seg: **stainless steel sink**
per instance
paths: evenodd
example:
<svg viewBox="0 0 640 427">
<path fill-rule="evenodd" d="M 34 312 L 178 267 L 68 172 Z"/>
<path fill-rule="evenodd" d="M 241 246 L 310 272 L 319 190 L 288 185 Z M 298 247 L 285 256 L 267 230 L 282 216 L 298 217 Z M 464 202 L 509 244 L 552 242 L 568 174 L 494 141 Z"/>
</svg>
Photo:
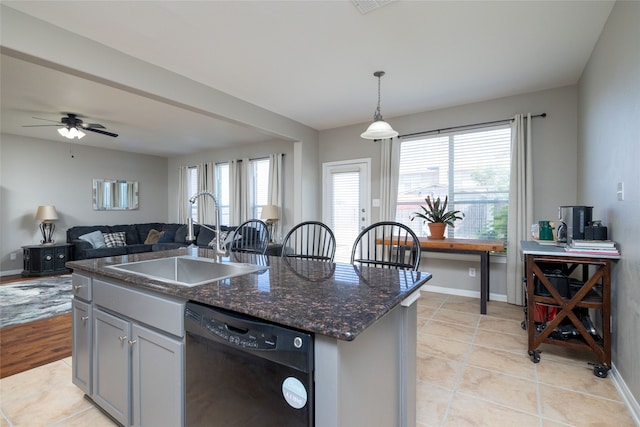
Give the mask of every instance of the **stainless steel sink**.
<svg viewBox="0 0 640 427">
<path fill-rule="evenodd" d="M 211 259 L 191 256 L 179 256 L 107 266 L 109 268 L 173 284 L 185 286 L 195 286 L 210 282 L 266 270 L 269 267 L 250 264 L 217 262 Z"/>
</svg>

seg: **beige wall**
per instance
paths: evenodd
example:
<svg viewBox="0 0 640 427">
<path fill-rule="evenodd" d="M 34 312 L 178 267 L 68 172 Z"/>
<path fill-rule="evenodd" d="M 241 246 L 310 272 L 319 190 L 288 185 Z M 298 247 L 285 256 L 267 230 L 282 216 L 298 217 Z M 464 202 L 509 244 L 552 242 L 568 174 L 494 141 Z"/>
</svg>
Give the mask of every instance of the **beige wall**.
<svg viewBox="0 0 640 427">
<path fill-rule="evenodd" d="M 579 203 L 594 206 L 594 216 L 603 220 L 608 229 L 610 237 L 618 242 L 621 249 L 622 259 L 614 266 L 612 285 L 613 362 L 635 399 L 636 416 L 640 416 L 640 323 L 640 226 L 638 218 L 640 210 L 640 170 L 638 163 L 640 156 L 640 51 L 638 44 L 640 37 L 640 2 L 617 1 L 612 11 L 584 72 L 579 87 L 579 144 L 578 151 Z M 624 201 L 618 201 L 616 191 L 618 182 L 624 182 L 625 190 Z"/>
<path fill-rule="evenodd" d="M 547 117 L 533 119 L 534 204 L 534 219 L 557 219 L 557 206 L 577 203 L 577 86 L 569 86 L 560 88 L 499 99 L 402 117 L 385 117 L 401 135 L 422 131 L 510 118 L 519 113 L 547 113 Z M 340 128 L 320 132 L 319 163 L 360 158 L 371 158 L 371 194 L 373 199 L 380 198 L 380 147 L 378 143 L 362 139 L 359 135 L 366 128 L 365 124 Z M 438 254 L 426 254 L 420 267 L 434 273 L 431 286 L 443 286 L 454 292 L 473 295 L 479 292 L 479 277 L 472 278 L 467 274 L 470 267 L 479 269 L 479 263 L 462 256 L 462 262 L 448 261 L 442 262 Z M 502 259 L 492 256 L 491 281 L 491 291 L 498 299 L 506 295 L 506 271 Z M 370 208 L 373 222 L 379 220 L 379 208 Z"/>
<path fill-rule="evenodd" d="M 38 227 L 39 222 L 34 218 L 37 205 L 55 205 L 60 219 L 56 224 L 54 241 L 66 242 L 66 229 L 74 225 L 120 224 L 159 221 L 167 221 L 167 158 L 135 154 L 112 150 L 87 147 L 79 143 L 69 143 L 26 138 L 2 134 L 0 140 L 0 261 L 0 270 L 3 275 L 20 273 L 22 269 L 22 245 L 39 244 L 42 237 Z M 92 206 L 92 178 L 105 178 L 135 180 L 139 181 L 140 209 L 132 211 L 93 211 Z M 16 253 L 16 260 L 11 260 L 11 253 Z"/>
</svg>

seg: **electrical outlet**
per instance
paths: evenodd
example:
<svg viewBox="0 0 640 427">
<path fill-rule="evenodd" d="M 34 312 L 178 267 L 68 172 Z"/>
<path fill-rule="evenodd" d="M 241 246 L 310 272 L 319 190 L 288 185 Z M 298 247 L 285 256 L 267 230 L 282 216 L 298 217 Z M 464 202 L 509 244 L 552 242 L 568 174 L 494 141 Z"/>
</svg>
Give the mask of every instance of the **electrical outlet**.
<svg viewBox="0 0 640 427">
<path fill-rule="evenodd" d="M 618 182 L 617 185 L 617 197 L 618 201 L 624 201 L 624 183 L 622 182 Z"/>
<path fill-rule="evenodd" d="M 476 269 L 474 268 L 469 268 L 469 273 L 468 273 L 470 277 L 475 277 L 476 275 Z"/>
<path fill-rule="evenodd" d="M 17 257 L 16 253 L 14 252 L 13 251 L 10 255 L 10 259 L 11 261 L 15 261 Z"/>
</svg>

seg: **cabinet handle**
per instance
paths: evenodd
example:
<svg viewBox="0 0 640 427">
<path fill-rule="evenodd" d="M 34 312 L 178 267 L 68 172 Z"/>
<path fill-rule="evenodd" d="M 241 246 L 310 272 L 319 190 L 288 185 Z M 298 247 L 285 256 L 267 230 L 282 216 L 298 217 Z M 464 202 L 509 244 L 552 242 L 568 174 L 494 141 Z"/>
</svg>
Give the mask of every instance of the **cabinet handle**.
<svg viewBox="0 0 640 427">
<path fill-rule="evenodd" d="M 65 255 L 64 254 L 60 254 L 58 255 L 59 259 L 64 259 L 65 257 Z"/>
<path fill-rule="evenodd" d="M 121 342 L 125 342 L 123 341 L 127 340 L 127 336 L 119 336 L 119 339 Z"/>
<path fill-rule="evenodd" d="M 50 261 L 52 260 L 52 256 L 51 255 L 47 255 L 46 257 L 45 255 L 45 259 L 46 261 Z"/>
<path fill-rule="evenodd" d="M 82 315 L 81 320 L 86 322 L 89 318 L 88 316 L 83 316 Z"/>
<path fill-rule="evenodd" d="M 136 343 L 138 341 L 136 340 L 130 340 L 128 341 L 129 345 L 132 345 Z"/>
<path fill-rule="evenodd" d="M 79 284 L 74 284 L 73 287 L 74 290 L 76 291 L 83 287 L 83 285 Z"/>
</svg>

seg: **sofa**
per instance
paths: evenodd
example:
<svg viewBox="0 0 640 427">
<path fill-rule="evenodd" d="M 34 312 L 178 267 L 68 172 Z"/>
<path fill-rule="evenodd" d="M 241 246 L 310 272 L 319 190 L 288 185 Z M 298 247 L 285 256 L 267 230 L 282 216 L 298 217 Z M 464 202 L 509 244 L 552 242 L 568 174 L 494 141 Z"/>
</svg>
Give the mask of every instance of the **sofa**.
<svg viewBox="0 0 640 427">
<path fill-rule="evenodd" d="M 186 240 L 187 228 L 186 224 L 164 223 L 143 223 L 141 224 L 79 226 L 70 227 L 67 231 L 67 243 L 73 244 L 73 259 L 78 260 L 94 258 L 124 255 L 155 251 L 169 250 L 189 246 Z M 194 232 L 196 239 L 195 244 L 200 247 L 214 246 L 215 232 L 195 223 Z M 221 226 L 221 232 L 226 234 L 233 230 L 237 227 Z M 206 225 L 214 230 L 214 226 Z"/>
</svg>

